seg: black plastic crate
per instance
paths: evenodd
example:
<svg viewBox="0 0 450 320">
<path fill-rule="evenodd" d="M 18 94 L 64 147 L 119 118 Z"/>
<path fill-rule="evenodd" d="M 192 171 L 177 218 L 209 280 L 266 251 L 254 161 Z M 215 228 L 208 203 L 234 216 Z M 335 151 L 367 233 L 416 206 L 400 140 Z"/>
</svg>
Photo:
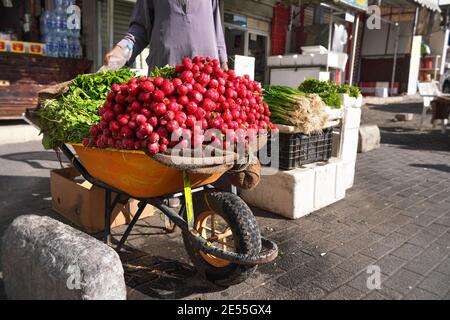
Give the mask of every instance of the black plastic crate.
<svg viewBox="0 0 450 320">
<path fill-rule="evenodd" d="M 332 152 L 332 148 L 333 126 L 324 130 L 323 133 L 307 135 L 300 133 L 281 133 L 276 137 L 272 137 L 269 141 L 268 146 L 269 156 L 271 156 L 271 145 L 273 139 L 279 139 L 279 168 L 285 170 L 291 170 L 307 164 L 323 161 L 327 161 L 331 158 Z"/>
</svg>

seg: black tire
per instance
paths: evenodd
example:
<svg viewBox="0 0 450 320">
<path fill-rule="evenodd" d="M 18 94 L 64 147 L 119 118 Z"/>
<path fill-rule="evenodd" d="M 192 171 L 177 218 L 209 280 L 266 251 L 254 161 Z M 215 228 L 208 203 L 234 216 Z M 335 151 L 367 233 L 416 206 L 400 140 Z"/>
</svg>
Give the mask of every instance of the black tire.
<svg viewBox="0 0 450 320">
<path fill-rule="evenodd" d="M 262 249 L 260 232 L 255 218 L 252 212 L 246 203 L 239 197 L 231 193 L 211 191 L 197 193 L 193 195 L 195 220 L 203 212 L 212 210 L 220 215 L 228 224 L 231 228 L 236 244 L 238 253 L 253 255 L 258 255 Z M 209 281 L 219 286 L 226 287 L 239 284 L 246 280 L 257 268 L 257 266 L 245 266 L 232 263 L 224 268 L 218 268 L 208 263 L 200 254 L 201 248 L 189 236 L 183 233 L 183 240 L 188 254 L 197 271 Z"/>
</svg>

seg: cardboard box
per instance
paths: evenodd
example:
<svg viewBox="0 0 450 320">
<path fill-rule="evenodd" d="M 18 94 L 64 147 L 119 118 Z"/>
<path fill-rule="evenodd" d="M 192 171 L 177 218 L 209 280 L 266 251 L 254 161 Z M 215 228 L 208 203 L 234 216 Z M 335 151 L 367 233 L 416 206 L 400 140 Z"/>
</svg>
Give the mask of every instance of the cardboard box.
<svg viewBox="0 0 450 320">
<path fill-rule="evenodd" d="M 51 173 L 51 182 L 52 208 L 67 219 L 88 233 L 96 233 L 104 231 L 104 214 L 105 190 L 94 186 L 83 178 L 75 168 L 72 167 L 64 169 L 54 170 Z M 125 224 L 129 224 L 137 210 L 138 205 L 138 201 L 133 199 L 126 199 L 117 205 L 112 215 L 112 222 L 111 227 L 114 228 Z M 140 218 L 143 219 L 153 215 L 158 209 L 148 206 Z M 116 194 L 112 194 L 113 200 Z"/>
</svg>

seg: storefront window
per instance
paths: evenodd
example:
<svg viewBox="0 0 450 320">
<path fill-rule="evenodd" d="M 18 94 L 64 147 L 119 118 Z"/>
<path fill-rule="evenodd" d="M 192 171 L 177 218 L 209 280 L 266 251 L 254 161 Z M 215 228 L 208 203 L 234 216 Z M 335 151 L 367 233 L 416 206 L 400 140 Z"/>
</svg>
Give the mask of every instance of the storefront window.
<svg viewBox="0 0 450 320">
<path fill-rule="evenodd" d="M 224 17 L 225 23 L 227 23 L 235 25 L 246 28 L 248 24 L 247 21 L 247 17 L 233 14 L 231 13 L 225 13 Z"/>
</svg>

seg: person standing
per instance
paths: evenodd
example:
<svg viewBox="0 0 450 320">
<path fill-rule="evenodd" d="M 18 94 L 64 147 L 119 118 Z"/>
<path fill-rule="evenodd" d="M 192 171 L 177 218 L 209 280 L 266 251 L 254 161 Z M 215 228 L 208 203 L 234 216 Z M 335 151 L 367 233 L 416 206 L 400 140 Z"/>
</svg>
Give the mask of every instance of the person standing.
<svg viewBox="0 0 450 320">
<path fill-rule="evenodd" d="M 220 61 L 222 67 L 226 72 L 228 68 L 228 60 L 219 5 L 219 0 L 137 0 L 130 22 L 128 33 L 124 37 L 110 52 L 106 54 L 104 62 L 107 66 L 112 58 L 121 59 L 132 64 L 137 56 L 146 48 L 150 46 L 150 54 L 147 60 L 150 72 L 157 67 L 162 67 L 166 65 L 175 65 L 181 62 L 182 58 L 186 56 L 191 58 L 195 56 L 209 56 Z"/>
</svg>

